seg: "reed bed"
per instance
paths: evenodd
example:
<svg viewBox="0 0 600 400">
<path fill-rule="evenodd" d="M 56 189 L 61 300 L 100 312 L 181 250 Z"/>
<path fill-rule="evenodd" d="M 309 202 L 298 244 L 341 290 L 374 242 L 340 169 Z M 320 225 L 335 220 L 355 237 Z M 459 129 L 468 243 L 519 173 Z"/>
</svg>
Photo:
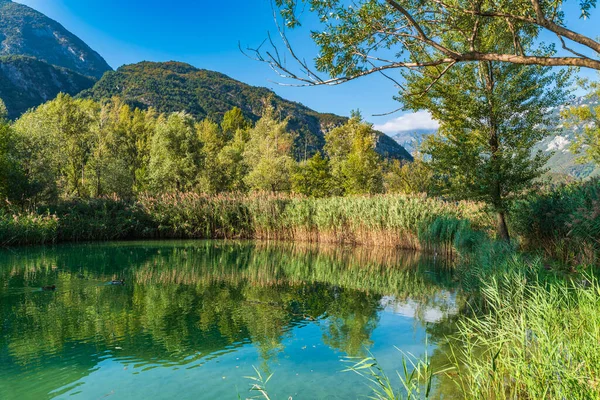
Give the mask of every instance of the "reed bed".
<svg viewBox="0 0 600 400">
<path fill-rule="evenodd" d="M 59 223 L 58 219 L 55 215 L 47 214 L 25 213 L 13 213 L 0 210 L 0 246 L 8 246 L 32 244 L 40 244 L 53 242 L 56 240 Z"/>
<path fill-rule="evenodd" d="M 457 372 L 453 377 L 464 397 L 470 399 L 600 399 L 600 355 L 598 348 L 600 341 L 600 286 L 595 278 L 589 276 L 572 280 L 551 283 L 523 272 L 526 266 L 518 265 L 519 269 L 490 279 L 482 291 L 482 298 L 487 307 L 487 312 L 463 319 L 459 324 L 459 333 L 452 347 Z"/>
<path fill-rule="evenodd" d="M 435 221 L 468 220 L 470 228 L 489 231 L 493 223 L 481 204 L 469 202 L 448 202 L 424 196 L 387 195 L 371 196 L 339 197 L 316 199 L 294 196 L 269 194 L 208 196 L 191 193 L 180 193 L 155 197 L 145 196 L 140 199 L 141 205 L 156 224 L 159 236 L 163 237 L 283 240 L 311 242 L 385 246 L 421 250 L 438 246 L 440 238 L 446 245 L 452 245 L 453 235 L 437 236 L 427 235 L 428 229 Z"/>
<path fill-rule="evenodd" d="M 493 223 L 481 204 L 469 202 L 449 202 L 424 196 L 389 195 L 344 197 L 315 199 L 298 196 L 259 193 L 250 195 L 228 194 L 212 196 L 194 193 L 174 193 L 158 196 L 143 195 L 133 203 L 114 198 L 107 198 L 64 203 L 41 212 L 57 221 L 57 228 L 54 233 L 32 243 L 63 241 L 84 241 L 153 238 L 226 239 L 247 239 L 278 240 L 372 246 L 424 250 L 453 247 L 455 238 L 464 227 L 483 232 L 491 231 Z"/>
</svg>

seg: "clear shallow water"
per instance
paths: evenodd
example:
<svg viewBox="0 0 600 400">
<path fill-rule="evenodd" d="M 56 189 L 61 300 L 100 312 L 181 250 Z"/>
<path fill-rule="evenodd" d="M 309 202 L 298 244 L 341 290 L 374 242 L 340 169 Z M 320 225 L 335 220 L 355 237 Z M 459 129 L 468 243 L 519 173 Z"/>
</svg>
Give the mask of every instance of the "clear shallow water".
<svg viewBox="0 0 600 400">
<path fill-rule="evenodd" d="M 296 245 L 278 245 L 248 242 L 189 241 L 185 242 L 138 242 L 72 245 L 0 251 L 0 399 L 172 399 L 231 399 L 251 397 L 249 376 L 255 375 L 254 366 L 265 375 L 274 374 L 267 386 L 272 399 L 350 399 L 370 394 L 365 379 L 343 369 L 347 367 L 341 359 L 372 354 L 391 377 L 402 368 L 402 357 L 396 348 L 420 357 L 428 350 L 436 360 L 436 343 L 453 328 L 453 317 L 457 312 L 457 296 L 452 287 L 452 279 L 434 261 L 415 254 L 386 250 L 319 248 Z M 125 286 L 108 285 L 112 279 L 125 279 Z M 40 291 L 45 285 L 57 285 L 56 292 Z"/>
</svg>

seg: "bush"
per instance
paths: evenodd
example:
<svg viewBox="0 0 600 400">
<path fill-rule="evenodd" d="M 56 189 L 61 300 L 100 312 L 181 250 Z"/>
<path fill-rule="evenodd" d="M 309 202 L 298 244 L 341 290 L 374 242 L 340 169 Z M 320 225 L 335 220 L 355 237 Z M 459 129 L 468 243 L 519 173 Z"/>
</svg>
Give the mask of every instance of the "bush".
<svg viewBox="0 0 600 400">
<path fill-rule="evenodd" d="M 600 180 L 596 179 L 587 182 L 565 185 L 540 193 L 534 194 L 523 200 L 516 203 L 512 211 L 511 224 L 516 232 L 522 237 L 526 248 L 542 248 L 551 256 L 561 259 L 567 263 L 593 262 L 600 243 Z"/>
<path fill-rule="evenodd" d="M 62 241 L 92 241 L 97 240 L 102 241 L 124 239 L 153 237 L 155 230 L 149 218 L 139 204 L 125 201 L 114 198 L 99 198 L 101 199 L 83 200 L 65 202 L 53 207 L 49 211 L 58 217 L 58 231 L 57 240 Z"/>
</svg>

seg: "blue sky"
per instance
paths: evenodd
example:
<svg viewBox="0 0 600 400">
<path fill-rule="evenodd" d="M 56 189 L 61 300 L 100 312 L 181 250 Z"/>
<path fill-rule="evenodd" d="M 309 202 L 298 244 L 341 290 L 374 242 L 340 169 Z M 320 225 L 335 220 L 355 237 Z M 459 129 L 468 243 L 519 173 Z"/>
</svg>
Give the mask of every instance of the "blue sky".
<svg viewBox="0 0 600 400">
<path fill-rule="evenodd" d="M 268 66 L 245 57 L 238 49 L 238 41 L 244 46 L 257 46 L 265 39 L 268 31 L 276 32 L 269 0 L 231 0 L 222 3 L 194 0 L 15 0 L 38 10 L 56 20 L 99 52 L 113 68 L 145 60 L 162 61 L 173 60 L 187 62 L 197 67 L 215 70 L 252 85 L 269 87 L 285 98 L 300 102 L 318 111 L 347 115 L 354 109 L 360 109 L 364 117 L 388 133 L 403 129 L 431 128 L 435 126 L 425 113 L 403 115 L 399 113 L 384 117 L 372 117 L 373 114 L 388 112 L 397 108 L 399 104 L 392 99 L 397 92 L 387 79 L 379 76 L 372 76 L 335 87 L 305 87 L 301 88 L 283 87 L 272 82 L 281 80 Z M 290 38 L 298 52 L 308 59 L 315 58 L 316 49 L 308 36 L 310 26 L 291 33 Z M 600 10 L 595 12 L 591 21 L 579 20 L 576 7 L 570 7 L 567 11 L 569 21 L 573 21 L 577 30 L 594 36 L 598 35 L 597 27 L 600 20 Z"/>
</svg>

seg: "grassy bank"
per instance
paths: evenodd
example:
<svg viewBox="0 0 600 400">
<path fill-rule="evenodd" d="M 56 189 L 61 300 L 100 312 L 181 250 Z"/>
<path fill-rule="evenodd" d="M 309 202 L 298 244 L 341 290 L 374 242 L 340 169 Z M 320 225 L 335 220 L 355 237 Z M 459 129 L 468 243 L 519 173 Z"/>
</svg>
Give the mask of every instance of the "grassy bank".
<svg viewBox="0 0 600 400">
<path fill-rule="evenodd" d="M 484 305 L 484 311 L 459 320 L 459 332 L 450 345 L 451 354 L 454 359 L 454 371 L 450 377 L 456 382 L 465 399 L 600 399 L 600 354 L 597 350 L 600 342 L 600 287 L 597 280 L 591 276 L 560 280 L 538 274 L 536 265 L 527 267 L 518 261 L 509 272 L 493 277 L 482 288 L 481 300 Z"/>
<path fill-rule="evenodd" d="M 387 246 L 411 249 L 452 248 L 458 232 L 463 230 L 488 231 L 493 224 L 481 205 L 470 202 L 447 202 L 422 196 L 386 195 L 374 196 L 336 197 L 321 199 L 267 194 L 206 196 L 192 193 L 178 193 L 158 197 L 142 196 L 134 203 L 112 198 L 65 203 L 40 211 L 38 219 L 35 214 L 28 214 L 33 225 L 13 225 L 1 232 L 0 241 L 4 245 L 53 242 L 155 238 L 247 239 L 288 240 L 311 242 Z M 20 230 L 44 230 L 45 219 L 51 219 L 56 226 L 54 230 L 35 236 L 36 240 L 26 241 L 32 235 L 21 234 Z M 2 220 L 22 219 L 22 215 L 6 213 L 1 216 Z M 13 237 L 23 238 L 16 241 Z"/>
</svg>

